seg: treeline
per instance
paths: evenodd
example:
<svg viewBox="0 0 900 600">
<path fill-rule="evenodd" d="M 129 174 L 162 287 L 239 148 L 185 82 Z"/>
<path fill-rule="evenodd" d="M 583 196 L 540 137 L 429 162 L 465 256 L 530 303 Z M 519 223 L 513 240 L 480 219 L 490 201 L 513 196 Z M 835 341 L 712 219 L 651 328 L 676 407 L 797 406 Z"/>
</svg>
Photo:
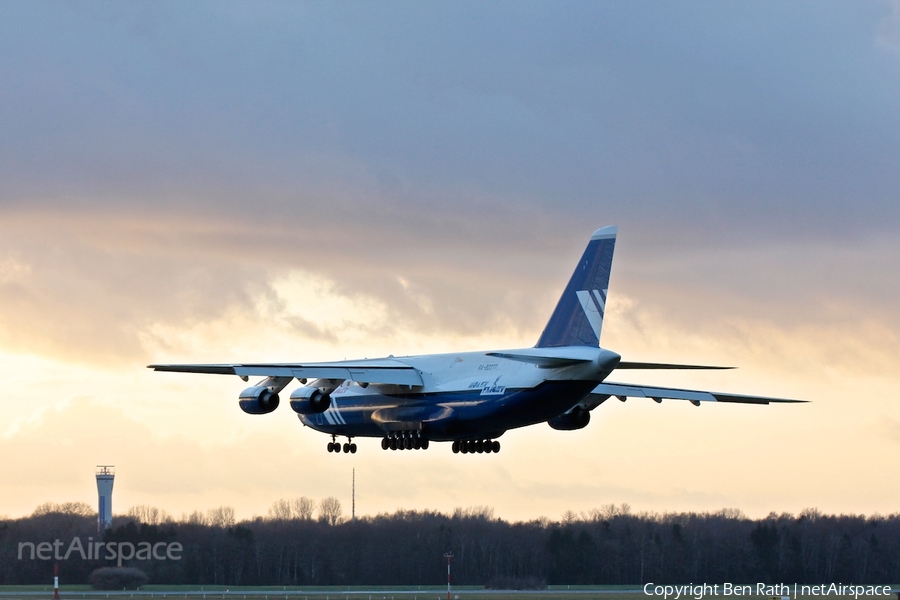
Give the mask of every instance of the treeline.
<svg viewBox="0 0 900 600">
<path fill-rule="evenodd" d="M 617 584 L 715 582 L 821 583 L 826 582 L 886 584 L 900 581 L 900 514 L 887 516 L 825 515 L 811 508 L 796 515 L 774 513 L 763 519 L 751 520 L 735 509 L 709 513 L 633 513 L 627 505 L 610 505 L 582 514 L 566 513 L 560 521 L 540 520 L 511 523 L 494 517 L 492 508 L 458 509 L 451 515 L 428 511 L 406 511 L 348 520 L 334 497 L 316 503 L 306 497 L 275 502 L 267 516 L 236 522 L 232 508 L 224 507 L 174 518 L 152 507 L 137 507 L 114 519 L 113 527 L 98 536 L 96 513 L 85 504 L 44 505 L 28 518 L 0 520 L 0 584 L 44 584 L 52 581 L 53 563 L 59 561 L 61 582 L 86 583 L 95 568 L 115 565 L 115 560 L 82 560 L 77 554 L 61 561 L 20 558 L 21 544 L 61 541 L 63 553 L 72 539 L 152 545 L 178 543 L 183 549 L 178 560 L 128 560 L 122 565 L 142 569 L 154 584 L 245 585 L 440 585 L 446 582 L 446 553 L 452 553 L 452 577 L 455 584 L 514 586 L 527 581 L 548 584 Z"/>
</svg>

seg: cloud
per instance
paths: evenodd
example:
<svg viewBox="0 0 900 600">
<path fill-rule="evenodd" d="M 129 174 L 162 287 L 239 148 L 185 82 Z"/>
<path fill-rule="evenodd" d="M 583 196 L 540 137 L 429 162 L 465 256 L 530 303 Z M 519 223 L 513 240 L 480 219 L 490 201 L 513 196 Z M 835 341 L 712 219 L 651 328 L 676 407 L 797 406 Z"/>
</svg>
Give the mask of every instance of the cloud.
<svg viewBox="0 0 900 600">
<path fill-rule="evenodd" d="M 879 45 L 900 56 L 900 3 L 895 0 L 886 3 L 890 8 L 890 13 L 882 18 L 877 27 L 876 34 L 876 39 Z"/>
<path fill-rule="evenodd" d="M 237 264 L 170 253 L 159 243 L 155 252 L 148 252 L 125 239 L 129 230 L 141 229 L 133 223 L 100 218 L 98 223 L 89 223 L 88 215 L 54 214 L 45 216 L 38 214 L 10 214 L 4 219 L 2 248 L 19 265 L 16 277 L 0 283 L 0 303 L 3 307 L 0 334 L 3 346 L 23 353 L 64 355 L 72 361 L 130 359 L 141 354 L 134 333 L 160 315 L 184 321 L 208 318 L 231 306 L 249 304 L 251 296 L 248 291 L 261 276 L 257 272 Z"/>
<path fill-rule="evenodd" d="M 517 242 L 524 250 L 513 255 L 500 254 L 504 237 L 515 234 L 509 227 L 493 237 L 478 230 L 466 233 L 474 244 L 435 222 L 422 228 L 413 220 L 375 228 L 370 220 L 339 222 L 330 227 L 310 226 L 326 215 L 286 215 L 284 219 L 249 223 L 240 218 L 190 208 L 169 210 L 31 209 L 7 209 L 0 248 L 7 256 L 0 285 L 0 344 L 20 352 L 65 355 L 69 360 L 114 361 L 148 357 L 141 342 L 156 329 L 188 328 L 239 318 L 244 322 L 276 322 L 299 338 L 339 340 L 346 346 L 361 333 L 477 336 L 508 331 L 532 320 L 512 318 L 523 310 L 534 312 L 556 292 L 535 296 L 528 288 L 528 280 L 549 264 L 523 230 Z M 327 307 L 341 301 L 347 324 L 358 314 L 355 336 L 339 338 L 334 319 L 329 320 Z M 539 313 L 537 322 L 527 326 L 527 336 L 536 336 L 546 315 Z"/>
<path fill-rule="evenodd" d="M 757 349 L 763 357 L 768 352 L 772 363 L 799 368 L 798 361 L 811 365 L 840 366 L 848 372 L 882 372 L 894 367 L 900 340 L 900 325 L 890 299 L 900 293 L 895 280 L 883 275 L 896 269 L 897 241 L 893 236 L 867 242 L 802 243 L 792 239 L 752 249 L 738 248 L 723 252 L 673 250 L 670 256 L 633 246 L 640 241 L 623 235 L 610 295 L 614 304 L 617 292 L 626 296 L 618 314 L 608 319 L 611 334 L 622 329 L 648 344 L 663 344 L 658 332 L 677 330 L 680 336 L 670 341 L 673 349 L 684 349 L 686 339 L 717 341 L 735 348 Z M 788 349 L 794 356 L 782 355 L 776 361 L 777 347 Z"/>
<path fill-rule="evenodd" d="M 842 231 L 863 237 L 896 229 L 898 90 L 892 73 L 871 54 L 871 39 L 858 34 L 884 16 L 844 8 L 770 4 L 751 7 L 609 5 L 556 7 L 477 4 L 408 6 L 385 4 L 356 16 L 332 6 L 263 4 L 251 12 L 237 4 L 205 5 L 184 12 L 169 4 L 113 9 L 91 3 L 44 12 L 22 5 L 4 7 L 5 74 L 0 152 L 0 189 L 6 204 L 148 210 L 192 206 L 200 217 L 224 214 L 243 220 L 322 219 L 319 223 L 367 222 L 377 229 L 442 222 L 448 231 L 505 239 L 503 221 L 572 225 L 586 219 L 638 223 L 654 235 L 676 223 L 686 236 L 748 242 L 748 236 L 814 238 Z M 782 26 L 770 28 L 773 10 Z"/>
<path fill-rule="evenodd" d="M 509 433 L 509 462 L 453 462 L 457 456 L 369 457 L 371 507 L 396 507 L 396 469 L 409 467 L 417 506 L 497 505 L 512 515 L 522 495 L 544 498 L 539 511 L 552 516 L 609 502 L 692 502 L 782 510 L 778 502 L 804 507 L 793 487 L 810 472 L 827 482 L 862 476 L 881 464 L 889 438 L 873 440 L 871 419 L 890 415 L 900 337 L 896 310 L 900 169 L 900 86 L 882 48 L 893 47 L 897 5 L 707 4 L 380 4 L 349 10 L 338 4 L 228 3 L 115 5 L 85 2 L 38 8 L 26 3 L 0 4 L 0 325 L 0 370 L 8 389 L 5 457 L 27 447 L 38 454 L 8 493 L 44 502 L 45 465 L 59 453 L 66 469 L 52 469 L 59 494 L 93 482 L 66 478 L 103 458 L 79 452 L 79 444 L 105 455 L 105 438 L 127 472 L 152 470 L 132 441 L 144 439 L 181 483 L 169 487 L 159 477 L 130 492 L 174 512 L 218 504 L 206 490 L 224 490 L 251 515 L 280 494 L 334 495 L 345 483 L 323 459 L 320 437 L 298 429 L 296 419 L 247 420 L 233 405 L 240 382 L 145 373 L 146 362 L 321 359 L 532 345 L 593 230 L 605 224 L 621 225 L 604 342 L 633 360 L 739 364 L 740 372 L 678 375 L 665 382 L 816 399 L 801 412 L 723 410 L 692 412 L 605 404 L 589 431 L 567 437 L 542 430 Z M 866 485 L 847 492 L 803 479 L 818 498 L 882 510 L 883 492 Z M 263 466 L 254 491 L 233 483 L 225 466 L 252 479 L 253 459 Z M 687 467 L 710 456 L 710 446 L 719 452 L 709 471 L 695 476 Z M 833 473 L 807 468 L 811 453 L 827 457 Z M 785 489 L 756 491 L 753 483 L 770 478 Z M 734 460 L 753 478 L 733 479 Z M 211 474 L 194 482 L 186 464 Z M 597 457 L 565 468 L 568 456 Z M 303 476 L 283 481 L 299 463 Z M 497 491 L 480 482 L 506 481 Z"/>
<path fill-rule="evenodd" d="M 882 421 L 882 432 L 886 437 L 895 442 L 900 443 L 900 421 L 886 416 Z"/>
<path fill-rule="evenodd" d="M 463 237 L 436 224 L 410 222 L 376 227 L 365 221 L 352 220 L 324 228 L 310 226 L 314 221 L 291 217 L 260 226 L 224 214 L 201 218 L 194 208 L 167 211 L 31 210 L 8 210 L 2 226 L 4 261 L 0 283 L 0 344 L 9 351 L 63 357 L 70 361 L 114 364 L 122 361 L 157 362 L 168 353 L 190 360 L 225 360 L 216 348 L 228 349 L 232 361 L 297 344 L 342 356 L 374 351 L 366 340 L 380 339 L 383 353 L 429 352 L 436 348 L 529 345 L 537 338 L 592 228 L 573 228 L 567 241 L 539 235 L 534 221 L 503 226 L 496 237 L 477 229 Z M 893 300 L 900 291 L 884 273 L 896 271 L 897 240 L 887 236 L 876 240 L 812 243 L 795 240 L 715 251 L 715 245 L 668 245 L 623 226 L 609 298 L 621 310 L 609 318 L 605 340 L 626 348 L 634 340 L 661 349 L 660 331 L 677 331 L 679 336 L 750 347 L 783 337 L 786 349 L 804 342 L 807 363 L 842 364 L 875 371 L 893 364 L 900 333 Z M 190 348 L 219 356 L 190 356 Z M 776 349 L 759 347 L 762 356 Z"/>
</svg>

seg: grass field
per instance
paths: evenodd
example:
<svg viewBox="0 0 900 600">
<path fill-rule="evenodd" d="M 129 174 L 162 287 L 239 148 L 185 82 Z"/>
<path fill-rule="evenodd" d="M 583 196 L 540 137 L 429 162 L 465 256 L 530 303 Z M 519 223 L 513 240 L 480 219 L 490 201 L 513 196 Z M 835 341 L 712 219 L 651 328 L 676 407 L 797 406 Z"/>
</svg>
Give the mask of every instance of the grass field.
<svg viewBox="0 0 900 600">
<path fill-rule="evenodd" d="M 379 586 L 298 588 L 290 587 L 256 587 L 250 588 L 218 586 L 143 586 L 140 591 L 127 591 L 109 592 L 93 590 L 89 585 L 67 586 L 60 589 L 60 599 L 65 600 L 102 600 L 108 598 L 115 600 L 140 599 L 195 600 L 443 600 L 447 598 L 446 587 L 411 586 L 377 587 Z M 451 598 L 463 600 L 513 600 L 517 598 L 536 600 L 662 600 L 662 596 L 646 596 L 638 586 L 552 586 L 548 589 L 537 591 L 497 591 L 474 587 L 459 586 L 452 589 Z M 0 596 L 3 600 L 53 598 L 53 588 L 46 586 L 0 586 Z M 769 600 L 769 596 L 720 596 L 705 596 L 703 600 Z M 796 600 L 854 600 L 853 596 L 798 596 Z M 886 600 L 900 600 L 894 591 L 891 595 L 863 596 L 858 598 Z M 900 586 L 894 585 L 891 589 L 898 590 Z M 683 596 L 678 600 L 692 600 Z"/>
</svg>

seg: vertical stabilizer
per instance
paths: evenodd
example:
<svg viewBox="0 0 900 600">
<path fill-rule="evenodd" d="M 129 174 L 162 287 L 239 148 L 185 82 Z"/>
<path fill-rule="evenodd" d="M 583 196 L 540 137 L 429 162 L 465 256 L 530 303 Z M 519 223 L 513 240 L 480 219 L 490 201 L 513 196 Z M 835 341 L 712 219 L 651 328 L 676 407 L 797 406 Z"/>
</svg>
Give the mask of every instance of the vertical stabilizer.
<svg viewBox="0 0 900 600">
<path fill-rule="evenodd" d="M 599 346 L 617 230 L 616 225 L 601 228 L 594 232 L 588 245 L 539 340 L 535 347 L 582 346 Z"/>
</svg>

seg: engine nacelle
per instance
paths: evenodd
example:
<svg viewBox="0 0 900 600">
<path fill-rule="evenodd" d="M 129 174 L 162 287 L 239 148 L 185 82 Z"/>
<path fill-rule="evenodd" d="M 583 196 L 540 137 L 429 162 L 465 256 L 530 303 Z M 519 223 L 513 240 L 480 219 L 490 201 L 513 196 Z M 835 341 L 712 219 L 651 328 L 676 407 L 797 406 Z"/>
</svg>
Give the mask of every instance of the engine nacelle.
<svg viewBox="0 0 900 600">
<path fill-rule="evenodd" d="M 278 393 L 273 391 L 265 386 L 253 386 L 242 391 L 239 398 L 239 406 L 245 413 L 252 414 L 267 414 L 273 412 L 278 406 L 280 401 Z"/>
<path fill-rule="evenodd" d="M 331 398 L 329 394 L 322 392 L 318 387 L 302 387 L 295 390 L 291 395 L 290 407 L 298 414 L 305 415 L 321 413 L 327 410 L 330 406 Z"/>
<path fill-rule="evenodd" d="M 552 419 L 548 420 L 548 424 L 554 429 L 559 430 L 576 430 L 586 427 L 590 421 L 590 412 L 579 407 L 575 407 L 570 411 Z"/>
</svg>

